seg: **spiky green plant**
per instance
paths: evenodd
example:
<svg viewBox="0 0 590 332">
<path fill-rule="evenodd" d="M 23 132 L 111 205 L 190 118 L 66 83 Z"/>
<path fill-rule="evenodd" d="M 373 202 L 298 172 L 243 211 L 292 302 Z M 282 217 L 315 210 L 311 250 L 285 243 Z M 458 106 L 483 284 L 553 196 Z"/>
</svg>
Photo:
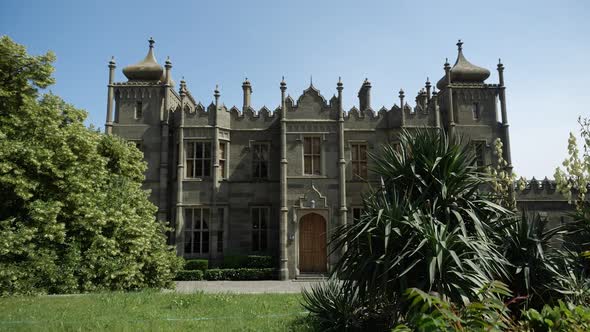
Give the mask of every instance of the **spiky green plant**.
<svg viewBox="0 0 590 332">
<path fill-rule="evenodd" d="M 564 268 L 558 268 L 557 261 L 563 257 L 562 253 L 557 250 L 561 243 L 560 239 L 566 232 L 566 226 L 548 227 L 547 222 L 541 219 L 539 215 L 523 212 L 520 218 L 516 218 L 503 229 L 503 242 L 502 253 L 511 264 L 509 268 L 509 285 L 516 296 L 526 296 L 525 305 L 539 307 L 550 301 L 555 290 L 553 282 L 559 278 L 565 277 L 565 267 L 562 264 L 558 265 Z"/>
<path fill-rule="evenodd" d="M 355 224 L 343 226 L 336 231 L 331 241 L 333 251 L 340 252 L 346 248 L 332 272 L 333 276 L 341 280 L 342 294 L 352 294 L 373 313 L 383 306 L 395 307 L 400 305 L 399 299 L 409 287 L 439 293 L 443 298 L 462 303 L 478 298 L 478 290 L 498 277 L 507 277 L 507 262 L 500 253 L 492 235 L 508 219 L 512 217 L 512 212 L 492 202 L 478 189 L 486 180 L 485 175 L 476 170 L 473 150 L 458 138 L 448 138 L 444 132 L 426 129 L 418 129 L 412 132 L 404 131 L 400 136 L 400 147 L 384 146 L 381 152 L 371 156 L 375 166 L 372 170 L 382 178 L 382 187 L 368 193 L 364 198 L 362 215 Z"/>
</svg>

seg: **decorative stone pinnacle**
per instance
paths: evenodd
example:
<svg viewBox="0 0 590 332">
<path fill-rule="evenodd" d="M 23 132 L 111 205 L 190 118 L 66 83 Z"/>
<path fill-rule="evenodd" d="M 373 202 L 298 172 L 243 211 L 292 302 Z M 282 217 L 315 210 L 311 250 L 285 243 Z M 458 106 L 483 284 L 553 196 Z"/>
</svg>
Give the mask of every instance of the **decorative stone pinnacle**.
<svg viewBox="0 0 590 332">
<path fill-rule="evenodd" d="M 498 70 L 503 70 L 504 68 L 503 63 L 502 65 L 501 59 L 497 59 L 499 60 L 498 63 L 497 68 L 498 66 Z"/>
<path fill-rule="evenodd" d="M 458 46 L 458 51 L 461 51 L 462 49 L 463 41 L 462 43 L 461 39 L 459 39 L 456 45 Z"/>
<path fill-rule="evenodd" d="M 402 89 L 400 89 L 399 94 L 399 96 L 403 98 L 405 94 L 404 95 L 404 90 Z"/>
<path fill-rule="evenodd" d="M 339 77 L 337 84 L 337 89 L 339 92 L 343 90 L 343 84 L 341 80 L 341 77 Z"/>
<path fill-rule="evenodd" d="M 109 62 L 109 67 L 113 67 L 114 69 L 116 62 L 115 63 L 115 58 L 116 57 L 112 56 L 110 61 Z"/>
<path fill-rule="evenodd" d="M 287 90 L 286 89 L 286 85 L 287 85 L 285 81 L 284 76 L 282 76 L 282 79 L 280 83 L 280 89 L 283 91 Z"/>
<path fill-rule="evenodd" d="M 444 68 L 447 69 L 451 68 L 450 67 L 450 65 L 448 61 L 448 58 L 445 58 Z"/>
<path fill-rule="evenodd" d="M 149 42 L 148 40 L 149 44 L 149 47 L 151 48 L 155 47 L 153 46 L 155 42 L 153 38 L 154 37 L 150 37 Z"/>
<path fill-rule="evenodd" d="M 429 82 L 429 78 L 428 76 L 425 83 L 426 87 L 430 87 L 431 85 L 430 80 Z"/>
</svg>

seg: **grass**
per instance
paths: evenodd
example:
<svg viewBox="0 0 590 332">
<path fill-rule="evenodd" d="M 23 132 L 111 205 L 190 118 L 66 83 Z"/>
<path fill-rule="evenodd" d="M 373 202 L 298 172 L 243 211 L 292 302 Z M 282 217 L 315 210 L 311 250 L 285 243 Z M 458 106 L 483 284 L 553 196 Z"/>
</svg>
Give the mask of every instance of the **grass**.
<svg viewBox="0 0 590 332">
<path fill-rule="evenodd" d="M 174 331 L 189 328 L 199 331 L 309 331 L 312 329 L 305 318 L 307 315 L 300 303 L 301 298 L 300 294 L 206 294 L 202 293 L 186 294 L 164 293 L 156 291 L 145 291 L 134 293 L 107 293 L 65 296 L 10 297 L 0 299 L 0 331 L 94 331 L 98 330 L 119 331 Z"/>
</svg>

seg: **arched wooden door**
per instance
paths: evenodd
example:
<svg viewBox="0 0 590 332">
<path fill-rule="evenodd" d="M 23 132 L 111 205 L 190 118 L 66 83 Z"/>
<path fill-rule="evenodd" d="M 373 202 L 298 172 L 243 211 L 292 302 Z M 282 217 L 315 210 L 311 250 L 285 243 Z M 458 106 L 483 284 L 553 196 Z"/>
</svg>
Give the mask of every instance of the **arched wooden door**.
<svg viewBox="0 0 590 332">
<path fill-rule="evenodd" d="M 301 219 L 299 229 L 299 267 L 300 273 L 323 273 L 327 271 L 326 231 L 326 222 L 323 217 L 314 213 L 306 215 Z"/>
</svg>

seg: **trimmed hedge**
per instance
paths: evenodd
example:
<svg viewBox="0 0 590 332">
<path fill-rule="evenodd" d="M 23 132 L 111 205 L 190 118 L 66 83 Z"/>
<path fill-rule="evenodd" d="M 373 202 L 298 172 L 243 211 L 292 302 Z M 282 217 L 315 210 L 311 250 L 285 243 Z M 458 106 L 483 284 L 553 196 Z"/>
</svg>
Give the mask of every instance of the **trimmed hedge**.
<svg viewBox="0 0 590 332">
<path fill-rule="evenodd" d="M 190 259 L 192 260 L 187 260 L 185 261 L 184 270 L 192 271 L 197 270 L 199 270 L 204 271 L 208 269 L 209 265 L 209 261 L 206 259 Z"/>
<path fill-rule="evenodd" d="M 203 280 L 204 274 L 205 273 L 201 270 L 181 270 L 177 272 L 175 280 L 180 281 L 188 281 L 199 280 Z"/>
<path fill-rule="evenodd" d="M 251 256 L 247 256 L 246 267 L 247 268 L 254 268 L 258 269 L 273 268 L 274 266 L 273 261 L 273 257 L 271 256 L 267 256 L 249 255 Z"/>
<path fill-rule="evenodd" d="M 211 281 L 220 280 L 270 280 L 275 279 L 275 269 L 271 268 L 258 269 L 242 268 L 237 269 L 210 269 L 204 272 L 204 278 Z"/>
<path fill-rule="evenodd" d="M 226 255 L 223 260 L 222 267 L 226 269 L 235 269 L 244 268 L 259 269 L 274 268 L 274 261 L 272 256 L 254 255 Z"/>
</svg>

